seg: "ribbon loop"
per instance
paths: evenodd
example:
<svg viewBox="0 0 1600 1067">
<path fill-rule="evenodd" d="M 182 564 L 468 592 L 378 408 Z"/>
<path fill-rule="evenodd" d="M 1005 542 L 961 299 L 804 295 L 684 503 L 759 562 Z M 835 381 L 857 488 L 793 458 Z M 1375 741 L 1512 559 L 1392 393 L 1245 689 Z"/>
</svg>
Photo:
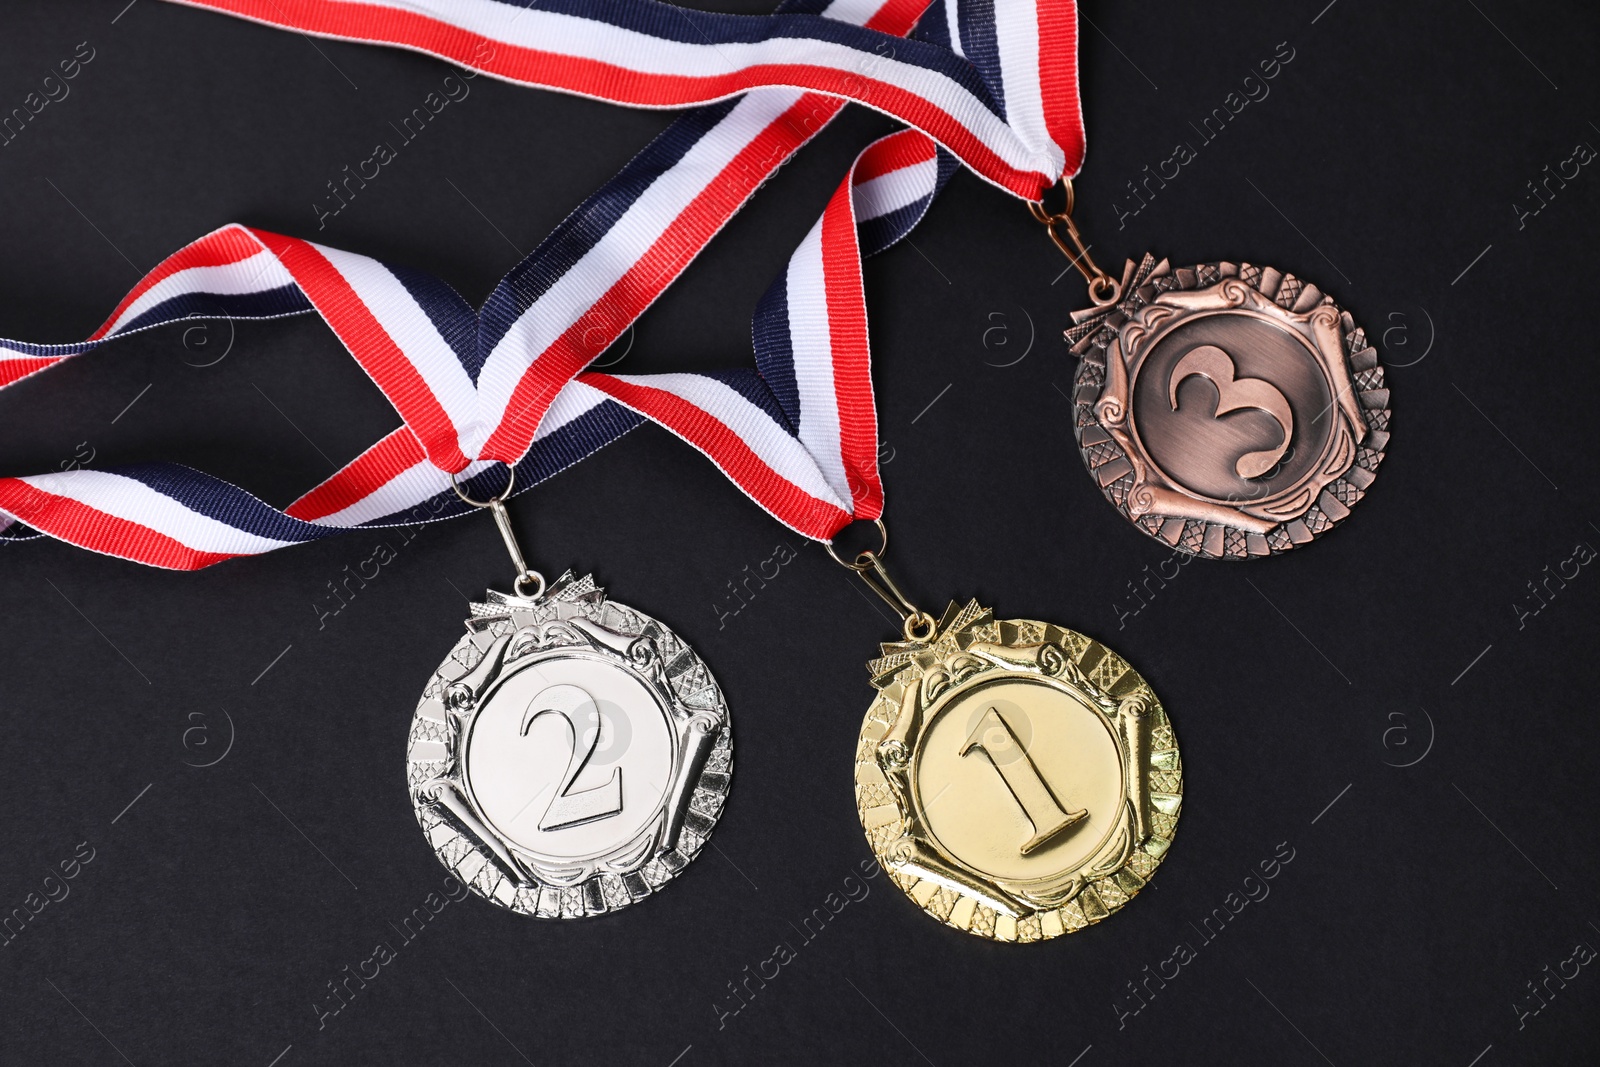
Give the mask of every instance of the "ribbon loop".
<svg viewBox="0 0 1600 1067">
<path fill-rule="evenodd" d="M 1062 174 L 1075 174 L 1083 161 L 1084 139 L 1077 89 L 1077 28 L 1075 0 L 889 0 L 875 5 L 870 18 L 856 18 L 860 0 L 831 0 L 818 13 L 793 4 L 768 17 L 699 12 L 652 0 L 172 0 L 316 36 L 389 45 L 423 52 L 501 79 L 641 108 L 679 108 L 719 101 L 764 88 L 786 88 L 855 102 L 892 116 L 934 138 L 982 178 L 1025 200 L 1037 200 Z M 926 9 L 929 26 L 919 41 L 899 39 Z"/>
<path fill-rule="evenodd" d="M 854 519 L 877 519 L 883 506 L 860 259 L 893 245 L 917 224 L 957 163 L 925 133 L 904 130 L 866 148 L 755 313 L 756 366 L 717 373 L 634 376 L 579 373 L 641 315 L 773 172 L 852 100 L 896 114 L 938 137 L 984 177 L 1032 200 L 1083 153 L 1075 80 L 1075 10 L 1070 0 L 830 0 L 789 0 L 775 17 L 705 15 L 646 0 L 187 0 L 273 25 L 429 51 L 501 77 L 653 108 L 716 101 L 682 115 L 512 270 L 477 313 L 446 283 L 415 270 L 270 232 L 230 224 L 175 253 L 143 279 L 88 341 L 60 346 L 0 340 L 0 389 L 119 337 L 193 317 L 262 319 L 318 312 L 395 407 L 404 424 L 281 512 L 231 484 L 173 463 L 0 479 L 0 542 L 43 532 L 82 547 L 158 566 L 186 569 L 315 539 L 346 527 L 407 525 L 463 515 L 450 475 L 478 495 L 493 492 L 491 466 L 512 464 L 519 489 L 537 484 L 651 418 L 703 451 L 763 508 L 800 533 L 824 541 Z"/>
</svg>

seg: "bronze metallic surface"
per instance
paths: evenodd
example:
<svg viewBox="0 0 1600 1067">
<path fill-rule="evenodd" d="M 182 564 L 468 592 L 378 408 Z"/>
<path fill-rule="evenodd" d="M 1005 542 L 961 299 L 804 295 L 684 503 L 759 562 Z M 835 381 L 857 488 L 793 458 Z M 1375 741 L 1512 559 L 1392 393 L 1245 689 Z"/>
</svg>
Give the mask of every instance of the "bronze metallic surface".
<svg viewBox="0 0 1600 1067">
<path fill-rule="evenodd" d="M 1222 262 L 1175 269 L 1149 255 L 1125 266 L 1120 303 L 1077 311 L 1066 338 L 1081 358 L 1074 394 L 1075 427 L 1081 455 L 1103 493 L 1123 515 L 1149 534 L 1178 550 L 1211 558 L 1243 559 L 1279 553 L 1311 541 L 1345 518 L 1371 485 L 1388 443 L 1389 395 L 1376 352 L 1351 317 L 1316 287 L 1269 267 Z"/>
<path fill-rule="evenodd" d="M 862 725 L 855 772 L 858 811 L 872 850 L 897 885 L 933 916 L 961 930 L 1003 942 L 1036 941 L 1081 929 L 1120 908 L 1148 882 L 1171 844 L 1182 801 L 1182 767 L 1170 723 L 1154 691 L 1114 652 L 1075 631 L 1031 620 L 996 620 L 991 611 L 973 603 L 949 607 L 928 640 L 884 644 L 882 657 L 868 664 L 879 692 Z"/>
</svg>

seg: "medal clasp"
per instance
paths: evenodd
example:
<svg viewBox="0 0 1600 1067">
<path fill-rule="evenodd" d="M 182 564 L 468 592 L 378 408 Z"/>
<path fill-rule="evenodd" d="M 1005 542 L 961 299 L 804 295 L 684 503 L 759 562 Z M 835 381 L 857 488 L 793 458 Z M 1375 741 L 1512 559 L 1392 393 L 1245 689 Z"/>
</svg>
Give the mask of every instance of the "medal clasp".
<svg viewBox="0 0 1600 1067">
<path fill-rule="evenodd" d="M 884 567 L 882 560 L 887 551 L 888 541 L 887 527 L 882 518 L 873 520 L 880 534 L 881 539 L 879 550 L 864 550 L 858 553 L 853 562 L 845 560 L 838 555 L 831 541 L 823 542 L 827 554 L 836 562 L 857 574 L 863 582 L 901 616 L 906 641 L 925 642 L 933 637 L 937 629 L 937 620 L 930 614 L 917 608 L 902 592 Z"/>
<path fill-rule="evenodd" d="M 508 465 L 508 483 L 500 493 L 486 501 L 479 501 L 467 495 L 460 486 L 454 473 L 451 474 L 451 484 L 457 496 L 464 502 L 477 508 L 487 508 L 491 511 L 517 573 L 513 581 L 513 588 L 518 596 L 528 600 L 536 600 L 544 594 L 546 582 L 542 574 L 528 566 L 515 536 L 509 513 L 504 504 L 504 500 L 511 495 L 515 482 L 515 465 Z"/>
<path fill-rule="evenodd" d="M 1062 183 L 1065 194 L 1065 204 L 1060 212 L 1049 212 L 1041 201 L 1028 203 L 1029 211 L 1037 221 L 1044 225 L 1052 241 L 1086 280 L 1090 297 L 1097 307 L 1110 307 L 1121 298 L 1121 284 L 1105 272 L 1094 262 L 1082 237 L 1072 218 L 1075 201 L 1074 187 L 1070 178 L 1063 176 Z"/>
</svg>

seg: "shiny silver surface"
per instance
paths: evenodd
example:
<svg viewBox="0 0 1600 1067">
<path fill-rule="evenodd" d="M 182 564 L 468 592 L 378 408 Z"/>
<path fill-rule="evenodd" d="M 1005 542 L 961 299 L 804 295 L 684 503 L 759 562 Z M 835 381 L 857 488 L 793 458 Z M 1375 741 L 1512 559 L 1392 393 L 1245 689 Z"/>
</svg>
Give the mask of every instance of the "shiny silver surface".
<svg viewBox="0 0 1600 1067">
<path fill-rule="evenodd" d="M 488 593 L 484 603 L 474 603 L 466 634 L 435 673 L 417 708 L 408 745 L 408 775 L 415 814 L 441 862 L 480 895 L 512 911 L 543 918 L 574 918 L 613 911 L 655 892 L 697 855 L 720 814 L 731 775 L 731 732 L 725 700 L 702 660 L 673 633 L 651 617 L 608 600 L 591 578 L 574 579 L 569 572 L 538 599 Z"/>
</svg>

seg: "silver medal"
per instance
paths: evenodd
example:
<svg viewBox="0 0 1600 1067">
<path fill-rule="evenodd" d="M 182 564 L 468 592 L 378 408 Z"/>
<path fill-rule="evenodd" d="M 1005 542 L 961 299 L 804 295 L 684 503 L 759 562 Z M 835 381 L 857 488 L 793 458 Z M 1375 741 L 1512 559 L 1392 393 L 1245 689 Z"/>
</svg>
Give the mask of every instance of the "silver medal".
<svg viewBox="0 0 1600 1067">
<path fill-rule="evenodd" d="M 536 599 L 489 592 L 484 603 L 473 603 L 466 631 L 427 686 L 415 713 L 408 746 L 408 777 L 415 814 L 441 862 L 479 895 L 513 911 L 542 918 L 574 918 L 614 911 L 659 890 L 698 854 L 718 819 L 729 785 L 733 758 L 729 714 L 721 691 L 702 660 L 669 629 L 645 614 L 608 600 L 589 576 L 575 580 L 569 572 Z"/>
</svg>

